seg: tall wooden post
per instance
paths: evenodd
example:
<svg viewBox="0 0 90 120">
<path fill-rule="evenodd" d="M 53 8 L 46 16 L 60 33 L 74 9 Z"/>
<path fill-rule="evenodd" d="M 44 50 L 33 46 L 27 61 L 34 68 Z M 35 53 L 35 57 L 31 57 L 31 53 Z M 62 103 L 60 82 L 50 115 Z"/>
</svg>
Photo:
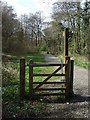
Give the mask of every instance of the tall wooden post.
<svg viewBox="0 0 90 120">
<path fill-rule="evenodd" d="M 25 95 L 25 60 L 26 59 L 22 58 L 20 60 L 20 99 L 24 99 Z"/>
<path fill-rule="evenodd" d="M 32 98 L 33 94 L 33 66 L 32 65 L 33 63 L 32 58 L 29 63 L 29 90 L 30 100 Z"/>
<path fill-rule="evenodd" d="M 68 56 L 68 28 L 65 28 L 64 32 L 64 57 L 67 58 L 65 56 Z M 66 59 L 65 60 L 66 62 Z"/>
</svg>

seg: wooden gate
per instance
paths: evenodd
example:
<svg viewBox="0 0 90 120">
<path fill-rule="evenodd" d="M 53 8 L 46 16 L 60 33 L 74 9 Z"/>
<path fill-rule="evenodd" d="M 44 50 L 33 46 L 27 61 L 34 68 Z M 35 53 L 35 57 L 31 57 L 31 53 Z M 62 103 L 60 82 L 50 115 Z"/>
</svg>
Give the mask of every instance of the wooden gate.
<svg viewBox="0 0 90 120">
<path fill-rule="evenodd" d="M 63 66 L 60 64 L 44 64 L 46 63 L 42 64 L 36 64 L 32 63 L 32 61 L 31 59 L 29 66 L 29 84 L 30 88 L 29 86 L 30 90 L 29 88 L 30 96 L 31 97 L 40 95 L 38 96 L 43 96 L 47 95 L 45 96 L 50 95 L 60 95 L 64 93 L 49 93 L 51 92 L 48 93 L 36 94 L 37 91 L 45 91 L 50 90 L 48 91 L 55 90 L 65 90 L 65 88 L 52 88 L 51 89 L 50 84 L 62 84 L 66 82 L 48 82 L 49 79 L 53 76 L 65 76 L 65 74 L 55 74 L 64 66 L 66 65 L 64 63 Z M 46 67 L 50 66 L 48 67 L 53 66 L 60 66 L 51 74 L 33 74 L 33 68 L 36 67 L 45 67 L 48 66 Z M 43 80 L 43 82 L 33 82 L 33 77 L 36 76 L 46 76 L 48 77 L 44 79 L 46 80 Z M 43 84 L 44 86 L 46 83 L 48 86 L 47 88 L 43 87 L 42 89 Z M 38 85 L 35 87 L 33 87 L 34 84 Z"/>
<path fill-rule="evenodd" d="M 50 64 L 46 63 L 40 64 L 41 63 L 36 64 L 38 63 L 33 63 L 32 59 L 31 61 L 30 59 L 29 68 L 29 92 L 30 98 L 32 98 L 36 96 L 51 96 L 64 95 L 66 99 L 68 96 L 69 98 L 69 96 L 73 90 L 73 63 L 74 63 L 71 59 L 70 61 L 70 57 L 66 57 L 65 60 L 66 58 L 65 64 Z M 20 93 L 21 99 L 23 99 L 25 94 L 25 67 L 24 69 L 25 65 L 25 60 L 21 60 L 23 59 L 19 60 L 21 61 L 20 64 Z M 49 74 L 48 73 L 44 74 L 36 74 L 33 72 L 33 68 L 36 67 L 51 67 L 51 66 L 55 67 L 56 66 L 58 67 L 53 73 Z M 49 81 L 50 78 L 54 76 L 64 76 L 65 79 L 62 81 Z M 41 82 L 34 82 L 34 79 L 33 78 L 38 76 L 48 76 Z M 64 72 L 62 73 L 56 73 L 59 71 L 63 68 L 64 66 Z M 57 87 L 51 87 L 52 83 L 55 86 Z M 48 85 L 47 86 L 47 87 L 44 86 Z M 61 86 L 64 85 L 64 87 Z M 45 87 L 42 87 L 43 86 Z"/>
</svg>

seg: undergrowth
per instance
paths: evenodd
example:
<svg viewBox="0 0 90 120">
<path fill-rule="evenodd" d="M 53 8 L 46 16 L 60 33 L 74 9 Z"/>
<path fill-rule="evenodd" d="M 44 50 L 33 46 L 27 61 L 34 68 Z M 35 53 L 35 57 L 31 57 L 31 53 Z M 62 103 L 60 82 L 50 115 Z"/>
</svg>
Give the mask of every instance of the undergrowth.
<svg viewBox="0 0 90 120">
<path fill-rule="evenodd" d="M 2 117 L 5 118 L 25 118 L 25 117 L 27 118 L 33 116 L 34 116 L 38 113 L 36 112 L 41 112 L 45 110 L 46 108 L 46 104 L 36 100 L 36 101 L 25 100 L 21 101 L 19 95 L 20 91 L 19 90 L 20 83 L 19 78 L 19 61 L 18 59 L 22 57 L 22 55 L 20 56 L 21 55 L 17 56 L 19 57 L 15 56 L 15 60 L 10 60 L 3 62 L 2 63 L 2 98 L 3 100 L 2 105 L 3 103 L 2 108 Z M 44 61 L 44 60 L 43 56 L 42 56 L 38 54 L 38 59 L 35 59 L 37 58 L 37 54 L 35 58 L 35 55 L 35 53 L 32 58 L 31 56 L 33 55 L 30 56 L 29 54 L 29 57 L 25 55 L 23 55 L 28 62 L 29 60 L 29 59 L 33 58 L 33 59 L 38 61 L 36 62 Z M 27 91 L 28 83 L 28 69 L 26 66 L 26 94 L 28 94 L 29 95 Z M 41 69 L 37 70 L 35 71 L 42 71 L 42 69 L 40 70 Z"/>
</svg>

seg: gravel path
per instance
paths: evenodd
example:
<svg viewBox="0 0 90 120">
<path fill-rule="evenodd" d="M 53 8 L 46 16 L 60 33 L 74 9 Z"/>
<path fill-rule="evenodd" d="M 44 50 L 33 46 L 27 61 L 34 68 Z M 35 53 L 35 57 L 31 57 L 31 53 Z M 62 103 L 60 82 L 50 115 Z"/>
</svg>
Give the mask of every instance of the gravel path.
<svg viewBox="0 0 90 120">
<path fill-rule="evenodd" d="M 79 94 L 83 96 L 88 96 L 88 70 L 84 68 L 82 68 L 78 66 L 74 65 L 74 85 L 73 83 L 74 88 L 74 92 L 75 94 Z M 58 57 L 56 57 L 50 54 L 43 53 L 43 54 L 45 57 L 45 61 L 51 63 L 60 63 L 63 62 L 59 60 Z"/>
<path fill-rule="evenodd" d="M 61 61 L 57 58 L 59 57 L 56 57 L 50 54 L 45 53 L 41 53 L 45 56 L 45 61 L 49 63 L 60 63 Z"/>
<path fill-rule="evenodd" d="M 84 96 L 88 96 L 88 70 L 75 65 L 74 68 L 74 90 L 75 94 L 78 94 Z"/>
<path fill-rule="evenodd" d="M 88 118 L 90 116 L 88 111 L 89 109 L 89 102 L 90 98 L 89 100 L 90 96 L 88 94 L 88 70 L 75 65 L 74 68 L 74 81 L 73 85 L 74 89 L 73 88 L 75 96 L 74 102 L 73 100 L 71 103 L 52 103 L 48 104 L 49 110 L 49 114 L 50 112 L 49 117 L 47 114 L 47 118 Z M 57 63 L 60 62 L 58 63 L 62 62 L 56 57 L 53 57 L 55 56 L 49 54 L 43 53 L 45 57 L 45 60 L 48 62 Z M 45 117 L 46 119 L 46 116 Z"/>
</svg>

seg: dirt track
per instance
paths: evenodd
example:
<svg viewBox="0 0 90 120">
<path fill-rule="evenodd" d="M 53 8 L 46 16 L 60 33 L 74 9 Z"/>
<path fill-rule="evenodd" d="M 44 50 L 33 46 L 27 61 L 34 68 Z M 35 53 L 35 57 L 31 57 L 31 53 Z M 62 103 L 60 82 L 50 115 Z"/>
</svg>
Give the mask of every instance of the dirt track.
<svg viewBox="0 0 90 120">
<path fill-rule="evenodd" d="M 64 103 L 49 103 L 48 106 L 49 115 L 46 115 L 45 118 L 88 118 L 90 116 L 88 110 L 89 110 L 89 106 L 90 96 L 88 94 L 88 70 L 77 66 L 75 64 L 74 69 L 74 92 L 75 96 L 74 100 L 73 100 L 69 103 L 70 102 Z M 53 62 L 51 63 L 56 62 L 54 63 L 58 62 L 62 62 L 56 57 L 53 57 L 55 56 L 49 54 L 43 53 L 45 57 L 45 60 L 48 62 Z"/>
<path fill-rule="evenodd" d="M 88 70 L 84 68 L 79 67 L 79 66 L 74 65 L 74 92 L 75 94 L 79 94 L 83 96 L 88 96 Z M 54 55 L 43 53 L 45 57 L 45 61 L 46 61 L 50 63 L 61 63 L 61 62 L 58 58 L 53 56 Z"/>
</svg>

